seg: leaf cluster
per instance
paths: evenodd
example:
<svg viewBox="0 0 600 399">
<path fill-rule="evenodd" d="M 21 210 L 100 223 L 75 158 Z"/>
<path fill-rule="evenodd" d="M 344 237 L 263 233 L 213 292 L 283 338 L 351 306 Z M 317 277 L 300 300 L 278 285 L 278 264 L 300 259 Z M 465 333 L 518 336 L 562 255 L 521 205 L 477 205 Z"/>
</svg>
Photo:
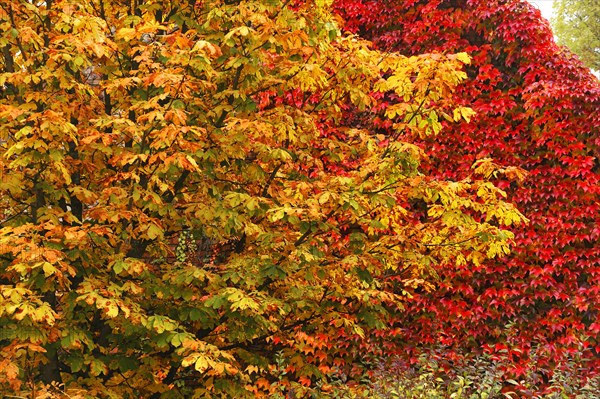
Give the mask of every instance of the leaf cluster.
<svg viewBox="0 0 600 399">
<path fill-rule="evenodd" d="M 276 352 L 288 359 L 284 383 L 314 384 L 334 367 L 352 370 L 366 331 L 388 327 L 391 313 L 401 309 L 408 297 L 407 288 L 428 287 L 434 265 L 449 262 L 479 265 L 484 258 L 506 255 L 513 235 L 503 227 L 526 220 L 505 198 L 505 192 L 473 174 L 455 182 L 428 177 L 418 168 L 425 154 L 419 147 L 400 140 L 406 132 L 426 136 L 441 130 L 441 117 L 453 121 L 472 118 L 473 110 L 447 100 L 465 78 L 466 54 L 413 56 L 374 50 L 369 42 L 343 32 L 328 3 L 264 1 L 142 2 L 53 0 L 44 2 L 3 1 L 0 13 L 3 55 L 0 66 L 0 175 L 0 331 L 0 389 L 4 392 L 34 391 L 41 383 L 58 384 L 66 392 L 83 389 L 88 397 L 149 398 L 252 397 L 273 390 Z M 385 111 L 395 133 L 388 135 L 344 123 L 344 110 L 372 111 L 380 94 L 397 98 Z"/>
</svg>

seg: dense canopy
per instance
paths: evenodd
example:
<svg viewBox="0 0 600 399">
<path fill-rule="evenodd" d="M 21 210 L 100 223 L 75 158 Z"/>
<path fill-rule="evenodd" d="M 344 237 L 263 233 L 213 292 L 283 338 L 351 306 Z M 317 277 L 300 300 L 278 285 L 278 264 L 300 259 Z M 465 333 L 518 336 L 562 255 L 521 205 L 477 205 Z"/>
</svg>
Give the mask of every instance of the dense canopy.
<svg viewBox="0 0 600 399">
<path fill-rule="evenodd" d="M 427 177 L 419 168 L 424 151 L 405 141 L 407 133 L 425 138 L 474 114 L 467 104 L 455 103 L 457 86 L 468 77 L 464 69 L 471 60 L 464 52 L 408 56 L 371 49 L 371 43 L 343 31 L 326 2 L 236 1 L 0 1 L 0 287 L 0 392 L 34 396 L 45 391 L 59 397 L 142 398 L 243 397 L 317 383 L 330 374 L 352 375 L 365 329 L 383 329 L 408 300 L 408 289 L 430 287 L 429 276 L 438 264 L 480 265 L 484 259 L 504 255 L 513 235 L 502 227 L 525 220 L 504 198 L 506 194 L 484 178 L 496 173 L 520 177 L 520 169 L 481 159 L 458 181 Z M 343 113 L 353 109 L 376 117 L 384 95 L 395 99 L 383 109 L 393 131 L 379 132 L 365 115 L 362 125 L 348 123 Z"/>
<path fill-rule="evenodd" d="M 542 385 L 547 384 L 557 367 L 570 367 L 573 374 L 585 379 L 595 369 L 600 351 L 600 248 L 598 244 L 600 237 L 600 85 L 598 79 L 567 49 L 557 46 L 547 22 L 536 8 L 524 1 L 486 0 L 373 1 L 365 0 L 339 0 L 336 8 L 345 18 L 347 28 L 373 41 L 380 49 L 395 50 L 404 54 L 468 52 L 473 62 L 467 68 L 468 80 L 454 92 L 454 102 L 471 106 L 477 114 L 471 123 L 452 124 L 444 127 L 444 133 L 434 140 L 424 139 L 420 144 L 430 156 L 430 174 L 458 179 L 469 174 L 474 160 L 491 157 L 497 164 L 521 166 L 530 173 L 521 185 L 496 180 L 532 222 L 516 229 L 516 247 L 509 257 L 496 261 L 486 261 L 480 268 L 469 264 L 459 267 L 441 265 L 435 269 L 440 278 L 438 289 L 427 293 L 418 290 L 397 324 L 401 332 L 396 350 L 403 355 L 411 348 L 442 347 L 443 357 L 452 361 L 484 352 L 505 364 L 508 379 L 534 375 Z M 390 124 L 383 119 L 375 122 L 382 130 Z"/>
</svg>

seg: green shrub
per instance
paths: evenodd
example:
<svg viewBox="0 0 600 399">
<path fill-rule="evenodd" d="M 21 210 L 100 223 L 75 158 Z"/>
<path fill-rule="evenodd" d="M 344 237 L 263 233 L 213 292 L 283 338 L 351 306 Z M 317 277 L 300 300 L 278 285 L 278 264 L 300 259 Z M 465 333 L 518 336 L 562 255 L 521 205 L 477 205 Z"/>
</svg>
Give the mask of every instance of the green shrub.
<svg viewBox="0 0 600 399">
<path fill-rule="evenodd" d="M 436 356 L 422 356 L 414 365 L 398 359 L 377 362 L 375 367 L 363 377 L 363 382 L 354 385 L 346 383 L 344 375 L 332 375 L 326 383 L 317 384 L 314 389 L 298 388 L 281 396 L 285 398 L 352 399 L 518 399 L 522 398 L 539 399 L 600 399 L 600 375 L 586 381 L 582 381 L 574 362 L 559 365 L 550 378 L 550 388 L 541 393 L 541 374 L 528 374 L 518 381 L 506 378 L 500 363 L 492 361 L 489 357 L 480 357 L 465 365 L 447 367 L 449 363 L 440 361 L 440 353 Z"/>
</svg>

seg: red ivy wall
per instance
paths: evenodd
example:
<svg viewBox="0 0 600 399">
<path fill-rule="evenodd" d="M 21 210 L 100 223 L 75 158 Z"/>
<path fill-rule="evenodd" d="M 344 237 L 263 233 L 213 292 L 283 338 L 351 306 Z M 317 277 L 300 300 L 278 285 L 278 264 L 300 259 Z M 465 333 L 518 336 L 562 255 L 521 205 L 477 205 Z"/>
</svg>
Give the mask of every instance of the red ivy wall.
<svg viewBox="0 0 600 399">
<path fill-rule="evenodd" d="M 583 367 L 591 370 L 600 353 L 600 152 L 600 83 L 572 54 L 555 44 L 548 24 L 533 6 L 518 0 L 337 0 L 337 9 L 347 23 L 346 28 L 374 41 L 378 47 L 408 54 L 467 51 L 474 60 L 467 70 L 469 79 L 455 96 L 458 102 L 472 107 L 479 115 L 470 123 L 448 125 L 437 138 L 420 142 L 431 157 L 431 170 L 440 175 L 455 179 L 466 176 L 475 160 L 490 156 L 501 165 L 518 165 L 531 172 L 526 183 L 518 187 L 505 182 L 499 182 L 532 222 L 517 229 L 516 247 L 510 256 L 478 268 L 472 266 L 458 267 L 446 265 L 437 270 L 441 277 L 438 290 L 432 293 L 418 293 L 398 323 L 400 351 L 441 344 L 458 357 L 483 351 L 508 361 L 511 373 L 519 375 L 532 368 L 550 372 L 564 356 L 583 356 Z"/>
</svg>

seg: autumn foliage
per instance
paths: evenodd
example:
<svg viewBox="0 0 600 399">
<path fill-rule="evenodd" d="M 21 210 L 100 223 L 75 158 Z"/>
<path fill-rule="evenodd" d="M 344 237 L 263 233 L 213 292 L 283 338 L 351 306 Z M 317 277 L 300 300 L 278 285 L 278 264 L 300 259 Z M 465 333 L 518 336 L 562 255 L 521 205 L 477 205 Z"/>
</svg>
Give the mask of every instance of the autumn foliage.
<svg viewBox="0 0 600 399">
<path fill-rule="evenodd" d="M 516 249 L 506 258 L 477 265 L 439 265 L 435 270 L 440 279 L 434 292 L 413 291 L 414 297 L 397 321 L 399 353 L 404 354 L 411 348 L 417 353 L 428 347 L 445 347 L 444 358 L 452 362 L 482 352 L 505 364 L 508 378 L 517 378 L 532 372 L 539 376 L 542 386 L 567 359 L 578 359 L 576 373 L 583 378 L 593 372 L 600 354 L 600 219 L 600 112 L 600 83 L 571 52 L 554 44 L 549 25 L 535 8 L 524 1 L 470 0 L 390 1 L 339 0 L 336 8 L 346 21 L 346 28 L 376 43 L 378 48 L 407 54 L 468 52 L 473 62 L 467 68 L 468 80 L 454 92 L 454 102 L 473 108 L 476 114 L 472 121 L 444 126 L 444 133 L 433 140 L 427 138 L 418 142 L 430 157 L 428 171 L 434 175 L 462 179 L 476 160 L 490 158 L 500 166 L 514 165 L 522 167 L 530 173 L 523 184 L 508 183 L 502 179 L 495 180 L 532 222 L 516 229 Z M 375 124 L 382 130 L 388 129 L 389 122 L 382 118 Z M 359 121 L 363 114 L 355 112 Z"/>
<path fill-rule="evenodd" d="M 469 164 L 470 171 L 454 181 L 429 177 L 419 169 L 424 151 L 403 140 L 407 130 L 441 148 L 450 144 L 436 132 L 473 117 L 473 111 L 459 102 L 470 58 L 463 52 L 406 57 L 394 52 L 373 50 L 369 42 L 342 32 L 327 3 L 263 1 L 145 2 L 47 0 L 43 1 L 0 1 L 0 212 L 0 392 L 36 396 L 36 391 L 71 397 L 152 398 L 250 397 L 295 386 L 296 391 L 334 372 L 351 375 L 365 329 L 384 328 L 408 300 L 407 291 L 425 286 L 435 265 L 455 262 L 467 271 L 487 259 L 506 254 L 513 235 L 502 226 L 519 224 L 525 218 L 504 199 L 505 193 L 486 179 L 492 172 L 518 177 L 523 173 L 515 167 L 496 168 L 489 160 L 466 158 L 449 166 Z M 384 111 L 393 129 L 380 133 L 367 117 L 360 126 L 348 124 L 343 112 L 353 108 L 378 118 L 384 96 L 396 99 Z"/>
</svg>

